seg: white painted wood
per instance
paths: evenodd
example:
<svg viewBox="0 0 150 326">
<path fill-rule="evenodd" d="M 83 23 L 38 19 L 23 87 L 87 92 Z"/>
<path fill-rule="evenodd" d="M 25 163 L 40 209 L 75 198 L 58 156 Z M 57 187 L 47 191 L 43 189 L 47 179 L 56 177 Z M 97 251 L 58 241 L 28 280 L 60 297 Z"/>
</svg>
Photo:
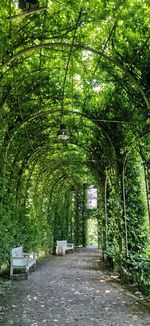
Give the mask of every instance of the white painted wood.
<svg viewBox="0 0 150 326">
<path fill-rule="evenodd" d="M 57 240 L 56 253 L 58 255 L 65 255 L 66 253 L 66 251 L 72 250 L 70 251 L 74 252 L 74 244 L 70 243 L 67 243 L 67 240 Z"/>
<path fill-rule="evenodd" d="M 13 278 L 13 274 L 14 268 L 24 268 L 26 273 L 26 277 L 28 280 L 29 272 L 30 267 L 34 265 L 34 269 L 36 269 L 36 258 L 37 254 L 35 253 L 29 253 L 23 252 L 23 247 L 21 246 L 12 249 L 10 255 L 11 253 L 11 257 L 10 276 L 11 280 Z"/>
</svg>

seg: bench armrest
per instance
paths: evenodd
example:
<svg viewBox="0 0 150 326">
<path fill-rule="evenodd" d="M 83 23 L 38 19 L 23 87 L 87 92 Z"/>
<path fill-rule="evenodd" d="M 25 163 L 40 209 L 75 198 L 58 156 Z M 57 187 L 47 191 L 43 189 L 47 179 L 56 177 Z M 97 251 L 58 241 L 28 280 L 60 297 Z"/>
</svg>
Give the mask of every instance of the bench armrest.
<svg viewBox="0 0 150 326">
<path fill-rule="evenodd" d="M 23 256 L 25 256 L 30 258 L 30 256 L 34 257 L 35 259 L 37 257 L 37 253 L 30 252 L 30 253 L 23 252 Z"/>
<path fill-rule="evenodd" d="M 74 248 L 74 244 L 70 243 L 67 243 L 67 246 L 70 247 Z"/>
<path fill-rule="evenodd" d="M 18 260 L 27 258 L 23 256 L 11 256 L 11 259 L 13 259 L 17 260 L 18 258 Z"/>
</svg>

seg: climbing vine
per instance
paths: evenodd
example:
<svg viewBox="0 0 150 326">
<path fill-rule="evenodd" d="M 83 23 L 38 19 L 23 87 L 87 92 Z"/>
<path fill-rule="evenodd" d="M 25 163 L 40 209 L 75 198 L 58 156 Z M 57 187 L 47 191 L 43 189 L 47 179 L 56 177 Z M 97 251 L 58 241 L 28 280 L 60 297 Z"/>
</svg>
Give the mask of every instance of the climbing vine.
<svg viewBox="0 0 150 326">
<path fill-rule="evenodd" d="M 85 246 L 91 244 L 92 237 L 102 249 L 103 259 L 107 260 L 110 256 L 113 267 L 118 271 L 123 279 L 127 272 L 132 273 L 129 267 L 131 260 L 136 267 L 138 256 L 149 258 L 148 248 L 149 244 L 149 156 L 148 152 L 149 140 L 149 91 L 150 79 L 148 67 L 149 63 L 149 4 L 147 0 L 105 1 L 72 1 L 64 0 L 58 1 L 38 0 L 34 6 L 29 2 L 19 8 L 19 2 L 12 0 L 2 2 L 0 10 L 1 25 L 0 46 L 0 120 L 0 246 L 1 250 L 0 261 L 1 267 L 9 263 L 9 253 L 11 248 L 21 244 L 28 250 L 38 251 L 39 256 L 55 252 L 56 240 L 66 238 L 77 246 Z M 87 206 L 87 188 L 94 184 L 98 192 L 98 203 L 96 210 L 90 211 Z M 62 124 L 69 135 L 66 140 L 57 139 Z M 91 221 L 91 229 L 97 228 L 96 238 L 89 231 L 89 221 Z"/>
</svg>

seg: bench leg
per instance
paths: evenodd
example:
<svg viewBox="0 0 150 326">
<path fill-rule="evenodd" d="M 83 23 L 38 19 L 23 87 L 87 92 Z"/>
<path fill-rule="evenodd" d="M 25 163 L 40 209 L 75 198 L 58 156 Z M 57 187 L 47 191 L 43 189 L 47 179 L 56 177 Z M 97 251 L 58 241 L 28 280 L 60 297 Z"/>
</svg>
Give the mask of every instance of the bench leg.
<svg viewBox="0 0 150 326">
<path fill-rule="evenodd" d="M 62 251 L 63 253 L 64 256 L 66 253 L 66 249 L 64 247 Z"/>
<path fill-rule="evenodd" d="M 13 279 L 13 267 L 11 263 L 10 272 L 10 279 Z"/>
<path fill-rule="evenodd" d="M 28 281 L 29 275 L 29 268 L 26 268 L 26 278 Z"/>
</svg>

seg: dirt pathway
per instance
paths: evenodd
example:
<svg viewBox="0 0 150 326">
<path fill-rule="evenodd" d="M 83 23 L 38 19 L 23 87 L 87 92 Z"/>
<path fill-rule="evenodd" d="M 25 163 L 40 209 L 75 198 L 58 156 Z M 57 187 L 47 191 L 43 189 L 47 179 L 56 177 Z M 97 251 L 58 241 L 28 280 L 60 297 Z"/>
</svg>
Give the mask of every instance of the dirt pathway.
<svg viewBox="0 0 150 326">
<path fill-rule="evenodd" d="M 150 315 L 137 299 L 125 290 L 118 284 L 108 282 L 104 273 L 98 270 L 98 263 L 99 255 L 98 251 L 90 251 L 82 250 L 73 254 L 68 254 L 63 257 L 57 257 L 53 256 L 43 262 L 38 266 L 37 271 L 30 274 L 29 280 L 19 279 L 10 282 L 11 287 L 6 296 L 3 297 L 3 302 L 1 302 L 1 315 L 0 326 L 8 326 L 12 325 L 17 326 L 63 326 L 67 325 L 76 326 L 92 326 L 96 325 L 103 326 L 120 326 L 124 325 L 133 326 L 146 326 L 150 325 Z"/>
</svg>

